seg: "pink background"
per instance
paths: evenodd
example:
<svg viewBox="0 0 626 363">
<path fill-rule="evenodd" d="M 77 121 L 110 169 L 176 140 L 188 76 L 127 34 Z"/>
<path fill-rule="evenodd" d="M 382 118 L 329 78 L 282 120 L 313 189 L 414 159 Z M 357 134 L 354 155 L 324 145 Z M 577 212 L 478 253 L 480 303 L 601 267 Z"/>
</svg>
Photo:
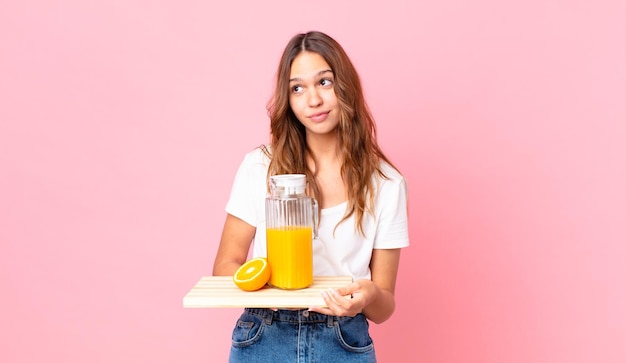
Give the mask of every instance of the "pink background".
<svg viewBox="0 0 626 363">
<path fill-rule="evenodd" d="M 361 74 L 371 108 L 378 121 L 381 145 L 409 179 L 411 246 L 403 254 L 397 292 L 398 309 L 390 321 L 371 328 L 381 362 L 626 362 L 626 45 L 626 1 L 371 1 L 77 1 L 52 1 L 2 1 L 0 13 L 0 362 L 225 362 L 237 309 L 182 309 L 182 297 L 201 276 L 210 274 L 224 218 L 224 207 L 236 169 L 244 153 L 267 141 L 268 123 L 265 110 L 280 52 L 292 34 L 313 29 L 328 32 L 344 45 Z"/>
</svg>

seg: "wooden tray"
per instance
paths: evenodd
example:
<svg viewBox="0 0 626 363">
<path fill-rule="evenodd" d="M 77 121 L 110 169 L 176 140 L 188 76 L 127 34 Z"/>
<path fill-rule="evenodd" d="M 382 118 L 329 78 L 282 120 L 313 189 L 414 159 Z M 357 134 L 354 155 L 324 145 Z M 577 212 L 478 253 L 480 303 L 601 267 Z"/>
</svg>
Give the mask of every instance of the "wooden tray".
<svg viewBox="0 0 626 363">
<path fill-rule="evenodd" d="M 183 297 L 183 307 L 188 308 L 222 308 L 245 307 L 270 308 L 307 308 L 311 306 L 326 306 L 321 294 L 323 290 L 342 287 L 352 282 L 352 276 L 323 276 L 315 277 L 312 285 L 308 288 L 297 290 L 283 290 L 266 286 L 260 290 L 249 292 L 239 289 L 234 283 L 231 276 L 205 276 Z"/>
</svg>

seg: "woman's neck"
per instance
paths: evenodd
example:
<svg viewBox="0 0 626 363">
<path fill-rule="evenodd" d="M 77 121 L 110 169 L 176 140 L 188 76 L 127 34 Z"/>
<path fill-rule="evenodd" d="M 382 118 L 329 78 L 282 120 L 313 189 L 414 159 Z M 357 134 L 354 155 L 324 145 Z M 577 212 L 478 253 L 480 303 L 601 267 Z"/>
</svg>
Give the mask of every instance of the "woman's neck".
<svg viewBox="0 0 626 363">
<path fill-rule="evenodd" d="M 308 134 L 306 138 L 306 142 L 312 158 L 316 161 L 326 161 L 339 160 L 338 141 L 336 134 L 316 135 L 312 135 Z"/>
<path fill-rule="evenodd" d="M 334 206 L 344 202 L 348 199 L 347 189 L 342 176 L 342 160 L 338 148 L 337 137 L 319 137 L 327 135 L 316 135 L 312 138 L 307 136 L 307 144 L 309 151 L 307 158 L 307 165 L 313 174 L 318 191 L 317 199 L 319 204 L 322 209 Z"/>
</svg>

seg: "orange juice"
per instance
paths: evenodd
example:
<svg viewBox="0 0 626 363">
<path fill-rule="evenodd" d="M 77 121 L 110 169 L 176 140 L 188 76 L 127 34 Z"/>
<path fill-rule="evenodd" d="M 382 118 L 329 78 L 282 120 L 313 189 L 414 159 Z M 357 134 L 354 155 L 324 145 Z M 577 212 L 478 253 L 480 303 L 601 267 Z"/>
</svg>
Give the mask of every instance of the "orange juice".
<svg viewBox="0 0 626 363">
<path fill-rule="evenodd" d="M 299 289 L 308 287 L 313 281 L 312 235 L 312 227 L 291 226 L 279 228 L 266 228 L 267 252 L 267 260 L 271 270 L 271 274 L 269 284 L 275 287 L 283 289 Z"/>
</svg>

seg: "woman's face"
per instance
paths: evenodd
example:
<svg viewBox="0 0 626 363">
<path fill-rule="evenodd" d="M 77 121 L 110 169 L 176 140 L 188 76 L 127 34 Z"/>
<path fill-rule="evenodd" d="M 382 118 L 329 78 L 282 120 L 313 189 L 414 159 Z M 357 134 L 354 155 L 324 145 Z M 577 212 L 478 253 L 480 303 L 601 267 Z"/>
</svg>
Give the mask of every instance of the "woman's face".
<svg viewBox="0 0 626 363">
<path fill-rule="evenodd" d="M 290 73 L 289 92 L 289 101 L 291 108 L 298 119 L 306 128 L 308 134 L 327 134 L 335 130 L 339 122 L 339 109 L 337 100 L 334 90 L 334 76 L 330 67 L 323 57 L 317 53 L 305 51 L 299 54 L 292 62 Z"/>
</svg>

